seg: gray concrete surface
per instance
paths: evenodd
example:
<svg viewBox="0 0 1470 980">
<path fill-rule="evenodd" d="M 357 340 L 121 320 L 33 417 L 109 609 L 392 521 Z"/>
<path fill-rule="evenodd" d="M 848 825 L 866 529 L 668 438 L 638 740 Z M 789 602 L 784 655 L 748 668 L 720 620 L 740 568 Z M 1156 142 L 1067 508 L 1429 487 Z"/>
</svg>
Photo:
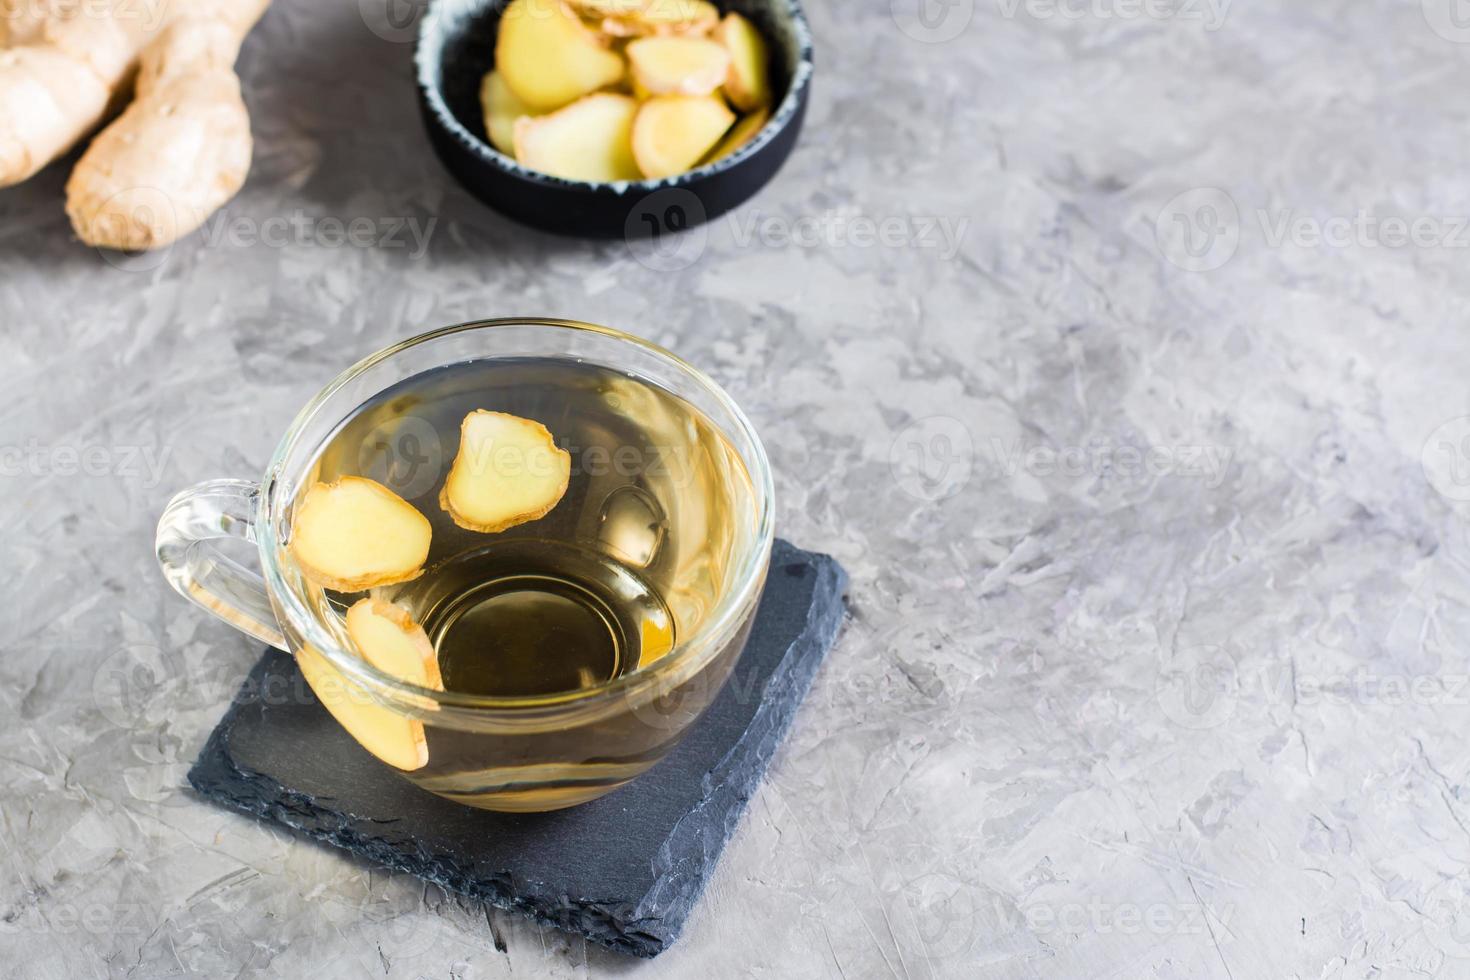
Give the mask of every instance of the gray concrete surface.
<svg viewBox="0 0 1470 980">
<path fill-rule="evenodd" d="M 242 59 L 259 145 L 248 188 L 205 232 L 155 262 L 117 262 L 74 243 L 62 211 L 63 165 L 0 195 L 0 623 L 0 963 L 24 977 L 515 977 L 1455 978 L 1470 975 L 1470 539 L 1470 334 L 1468 330 L 1470 35 L 1452 1 L 948 0 L 918 18 L 913 0 L 811 4 L 820 62 L 807 134 L 778 182 L 709 231 L 682 271 L 654 272 L 624 245 L 560 241 L 513 227 L 453 187 L 423 143 L 410 80 L 410 50 L 378 1 L 277 0 Z M 839 558 L 853 574 L 855 613 L 679 947 L 652 963 L 630 963 L 196 801 L 182 776 L 257 648 L 172 595 L 152 565 L 152 523 L 171 492 L 206 476 L 256 476 L 297 406 L 357 356 L 430 326 L 513 312 L 583 317 L 649 335 L 712 371 L 754 415 L 777 465 L 781 534 Z M 339 245 L 340 225 L 356 219 L 358 243 Z"/>
</svg>

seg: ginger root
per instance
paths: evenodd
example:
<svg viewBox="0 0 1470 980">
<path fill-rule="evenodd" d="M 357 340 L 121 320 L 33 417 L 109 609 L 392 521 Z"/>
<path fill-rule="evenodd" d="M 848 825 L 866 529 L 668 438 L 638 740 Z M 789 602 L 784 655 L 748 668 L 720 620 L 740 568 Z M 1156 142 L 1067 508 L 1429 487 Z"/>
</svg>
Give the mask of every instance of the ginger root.
<svg viewBox="0 0 1470 980">
<path fill-rule="evenodd" d="M 127 83 L 140 52 L 153 36 L 139 18 L 99 16 L 96 0 L 87 6 L 58 3 L 41 13 L 23 3 L 10 3 L 3 19 L 8 46 L 0 51 L 0 188 L 23 181 L 63 154 L 104 119 L 116 91 Z M 123 0 L 114 0 L 108 9 L 120 8 Z"/>
<path fill-rule="evenodd" d="M 0 0 L 0 48 L 29 44 L 40 40 L 47 21 L 58 14 L 62 6 L 61 0 Z"/>
<path fill-rule="evenodd" d="M 193 231 L 240 190 L 250 167 L 252 147 L 249 118 L 233 66 L 245 34 L 266 4 L 260 0 L 235 5 L 236 20 L 191 17 L 176 21 L 142 53 L 135 100 L 119 118 L 94 140 L 75 168 L 67 186 L 67 212 L 80 239 L 91 245 L 134 252 L 164 246 Z M 253 7 L 254 16 L 238 17 Z"/>
<path fill-rule="evenodd" d="M 67 210 L 78 236 L 89 245 L 128 250 L 160 248 L 193 230 L 240 189 L 252 151 L 248 117 L 232 65 L 244 38 L 271 0 L 167 0 L 141 5 L 134 0 L 0 0 L 0 187 L 19 183 L 67 152 L 113 112 L 136 78 L 136 100 L 93 141 L 67 184 Z"/>
</svg>

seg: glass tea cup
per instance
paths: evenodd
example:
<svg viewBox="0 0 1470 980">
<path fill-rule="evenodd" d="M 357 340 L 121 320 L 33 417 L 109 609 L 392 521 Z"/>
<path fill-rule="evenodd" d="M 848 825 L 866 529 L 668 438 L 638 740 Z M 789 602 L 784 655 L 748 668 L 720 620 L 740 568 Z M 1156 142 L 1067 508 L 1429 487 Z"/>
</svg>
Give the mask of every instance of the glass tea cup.
<svg viewBox="0 0 1470 980">
<path fill-rule="evenodd" d="M 609 328 L 572 321 L 532 318 L 478 321 L 429 332 L 369 356 L 330 383 L 302 409 L 282 439 L 260 483 L 215 479 L 177 494 L 160 517 L 157 556 L 169 583 L 187 598 L 256 639 L 291 653 L 316 697 L 362 746 L 419 787 L 454 801 L 490 810 L 541 812 L 596 799 L 643 773 L 670 751 L 721 690 L 746 641 L 766 574 L 772 542 L 772 480 L 768 460 L 753 426 L 729 396 L 704 374 L 657 345 Z M 673 395 L 700 413 L 739 477 L 717 488 L 701 480 L 649 480 L 639 466 L 584 466 L 575 446 L 568 498 L 580 501 L 579 519 L 556 521 L 561 504 L 546 518 L 562 551 L 636 572 L 638 566 L 660 567 L 670 621 L 653 662 L 571 690 L 511 694 L 461 690 L 424 688 L 384 672 L 358 655 L 343 625 L 345 601 L 309 581 L 288 550 L 294 504 L 306 486 L 344 474 L 323 463 L 366 404 L 397 405 L 419 379 L 469 362 L 505 368 L 515 378 L 523 365 L 570 362 L 602 371 L 594 400 L 571 413 L 605 431 L 626 431 L 629 422 L 671 444 L 696 427 L 679 417 L 649 429 L 650 389 Z M 459 439 L 458 427 L 413 417 L 414 434 L 429 471 L 413 470 L 407 489 L 388 483 L 434 522 L 436 543 L 447 521 L 436 500 Z M 607 532 L 609 508 L 633 501 L 657 514 L 700 513 L 717 491 L 721 523 L 678 536 L 655 535 L 647 547 L 628 547 Z M 228 558 L 214 542 L 231 536 L 256 543 L 262 575 Z M 510 545 L 548 534 L 533 522 L 506 534 Z M 711 455 L 709 442 L 671 447 L 675 456 Z M 444 557 L 431 550 L 428 567 Z"/>
</svg>

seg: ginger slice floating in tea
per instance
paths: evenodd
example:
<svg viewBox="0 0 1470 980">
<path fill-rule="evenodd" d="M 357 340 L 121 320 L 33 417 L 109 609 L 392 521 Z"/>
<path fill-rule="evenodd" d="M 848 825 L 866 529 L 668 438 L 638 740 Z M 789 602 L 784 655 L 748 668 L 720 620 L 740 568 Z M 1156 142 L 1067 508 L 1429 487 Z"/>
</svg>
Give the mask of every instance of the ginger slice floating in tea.
<svg viewBox="0 0 1470 980">
<path fill-rule="evenodd" d="M 377 598 L 365 598 L 353 605 L 346 614 L 345 621 L 348 634 L 365 660 L 379 669 L 402 681 L 435 690 L 444 690 L 442 677 L 434 648 L 423 628 L 414 622 L 408 611 L 393 603 Z"/>
<path fill-rule="evenodd" d="M 440 505 L 460 527 L 484 533 L 493 533 L 540 518 L 551 511 L 565 494 L 570 478 L 570 453 L 557 447 L 551 434 L 541 423 L 500 412 L 476 410 L 463 419 L 459 451 L 440 495 Z"/>
<path fill-rule="evenodd" d="M 722 45 L 705 38 L 670 36 L 641 38 L 628 44 L 626 52 L 638 90 L 652 95 L 677 94 L 696 96 L 710 95 L 724 83 L 730 70 L 731 56 Z"/>
<path fill-rule="evenodd" d="M 373 480 L 349 476 L 331 484 L 319 482 L 311 486 L 295 509 L 289 546 L 290 552 L 308 579 L 328 588 L 348 593 L 408 581 L 420 575 L 430 547 L 431 526 L 427 518 L 401 497 Z"/>
</svg>

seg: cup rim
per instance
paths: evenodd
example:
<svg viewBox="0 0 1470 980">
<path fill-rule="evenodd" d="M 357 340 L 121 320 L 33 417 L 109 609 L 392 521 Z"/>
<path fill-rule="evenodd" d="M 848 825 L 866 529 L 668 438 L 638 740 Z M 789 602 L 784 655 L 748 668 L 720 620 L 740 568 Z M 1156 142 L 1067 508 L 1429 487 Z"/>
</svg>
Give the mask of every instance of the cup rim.
<svg viewBox="0 0 1470 980">
<path fill-rule="evenodd" d="M 428 331 L 382 349 L 358 361 L 321 389 L 299 412 L 280 441 L 267 468 L 255 523 L 262 569 L 273 601 L 308 645 L 349 678 L 378 695 L 415 713 L 427 712 L 442 721 L 450 720 L 438 712 L 442 708 L 466 710 L 477 716 L 504 713 L 519 719 L 538 708 L 560 711 L 591 706 L 626 697 L 639 689 L 664 689 L 697 673 L 723 646 L 722 640 L 737 631 L 764 578 L 774 535 L 774 481 L 767 453 L 752 423 L 732 397 L 707 374 L 658 344 L 614 328 L 570 319 L 535 317 L 505 317 L 469 321 Z M 692 636 L 677 642 L 672 650 L 648 668 L 633 671 L 590 689 L 543 696 L 496 697 L 430 689 L 397 679 L 343 648 L 287 584 L 276 558 L 282 551 L 275 532 L 278 505 L 284 508 L 286 500 L 276 501 L 284 464 L 308 423 L 333 395 L 370 369 L 411 348 L 459 333 L 523 326 L 544 327 L 597 334 L 647 351 L 696 382 L 727 411 L 752 448 L 751 477 L 757 508 L 756 537 L 728 588 L 705 623 Z"/>
</svg>

